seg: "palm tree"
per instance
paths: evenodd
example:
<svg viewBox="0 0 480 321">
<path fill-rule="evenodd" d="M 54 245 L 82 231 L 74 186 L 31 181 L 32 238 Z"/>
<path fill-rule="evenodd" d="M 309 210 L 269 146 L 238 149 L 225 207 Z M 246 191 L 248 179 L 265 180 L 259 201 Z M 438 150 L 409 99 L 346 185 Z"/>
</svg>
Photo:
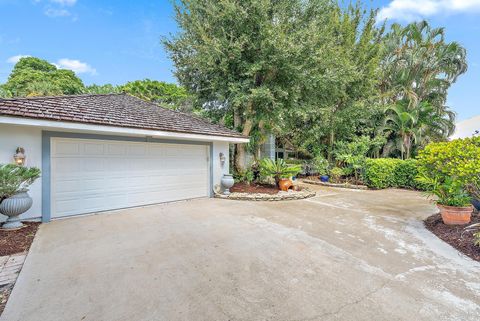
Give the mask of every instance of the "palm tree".
<svg viewBox="0 0 480 321">
<path fill-rule="evenodd" d="M 416 148 L 429 141 L 446 139 L 453 131 L 455 115 L 446 104 L 447 91 L 460 75 L 466 72 L 467 68 L 466 57 L 466 50 L 456 42 L 446 43 L 445 38 L 445 32 L 443 28 L 432 28 L 425 20 L 402 27 L 394 23 L 384 40 L 384 54 L 381 64 L 382 75 L 380 83 L 381 101 L 385 106 L 394 106 L 385 108 L 386 117 L 384 126 L 388 131 L 399 130 L 393 134 L 384 151 L 396 146 L 401 150 L 402 159 L 405 153 L 409 158 L 412 149 Z M 413 128 L 406 132 L 405 126 Z M 412 129 L 415 128 L 415 136 Z M 403 137 L 399 142 L 399 137 Z"/>
<path fill-rule="evenodd" d="M 398 104 L 396 105 L 387 107 L 385 111 L 386 115 L 382 129 L 383 132 L 388 132 L 393 136 L 393 140 L 390 140 L 389 149 L 393 147 L 400 149 L 401 157 L 402 159 L 409 158 L 412 144 L 417 141 L 417 134 L 419 133 L 418 118 L 418 114 L 415 110 L 409 111 L 403 104 Z"/>
</svg>

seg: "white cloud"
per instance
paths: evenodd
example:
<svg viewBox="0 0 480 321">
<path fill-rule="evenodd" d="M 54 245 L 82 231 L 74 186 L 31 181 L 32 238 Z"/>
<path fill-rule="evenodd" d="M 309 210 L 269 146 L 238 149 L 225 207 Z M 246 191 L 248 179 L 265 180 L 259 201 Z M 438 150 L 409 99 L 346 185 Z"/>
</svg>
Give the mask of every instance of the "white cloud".
<svg viewBox="0 0 480 321">
<path fill-rule="evenodd" d="M 91 74 L 92 75 L 96 75 L 97 73 L 96 69 L 92 67 L 89 64 L 73 59 L 64 58 L 59 60 L 54 64 L 58 68 L 71 70 L 78 74 L 85 73 Z"/>
<path fill-rule="evenodd" d="M 385 19 L 393 19 L 407 21 L 412 21 L 422 19 L 420 18 L 436 15 L 447 15 L 465 12 L 480 11 L 480 0 L 393 0 L 385 7 L 381 8 L 377 16 L 377 20 L 382 21 Z"/>
<path fill-rule="evenodd" d="M 64 6 L 72 6 L 76 4 L 77 0 L 50 0 L 50 2 L 58 4 Z"/>
<path fill-rule="evenodd" d="M 71 15 L 71 14 L 68 10 L 64 9 L 60 9 L 48 8 L 43 12 L 49 17 L 66 17 Z"/>
<path fill-rule="evenodd" d="M 14 56 L 13 56 L 7 59 L 7 62 L 12 64 L 16 64 L 21 58 L 32 57 L 29 55 L 16 55 Z"/>
</svg>

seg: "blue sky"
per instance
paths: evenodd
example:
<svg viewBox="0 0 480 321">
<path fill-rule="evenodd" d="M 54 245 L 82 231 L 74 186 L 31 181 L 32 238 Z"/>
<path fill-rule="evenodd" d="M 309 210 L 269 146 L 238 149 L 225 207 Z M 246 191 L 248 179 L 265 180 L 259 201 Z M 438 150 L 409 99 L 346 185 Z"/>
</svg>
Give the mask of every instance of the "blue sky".
<svg viewBox="0 0 480 321">
<path fill-rule="evenodd" d="M 0 83 L 5 81 L 19 55 L 31 55 L 45 59 L 62 67 L 74 70 L 86 84 L 100 84 L 107 83 L 120 84 L 130 80 L 149 78 L 171 82 L 176 82 L 172 72 L 173 67 L 160 43 L 160 36 L 176 32 L 171 3 L 167 0 L 110 1 L 106 0 L 0 0 Z M 423 17 L 428 19 L 433 26 L 445 26 L 448 39 L 457 41 L 467 48 L 469 69 L 450 90 L 448 103 L 457 113 L 459 119 L 464 119 L 480 114 L 480 0 L 373 0 L 367 5 L 381 9 L 380 15 L 401 23 L 405 23 Z"/>
</svg>

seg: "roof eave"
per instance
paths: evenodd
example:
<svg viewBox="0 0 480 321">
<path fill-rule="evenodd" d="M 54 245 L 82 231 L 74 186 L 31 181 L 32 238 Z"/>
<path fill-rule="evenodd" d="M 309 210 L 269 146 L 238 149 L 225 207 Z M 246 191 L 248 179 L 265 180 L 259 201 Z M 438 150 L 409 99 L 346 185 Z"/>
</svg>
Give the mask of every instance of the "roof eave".
<svg viewBox="0 0 480 321">
<path fill-rule="evenodd" d="M 193 133 L 187 132 L 179 132 L 144 129 L 107 125 L 102 125 L 74 122 L 47 120 L 35 118 L 16 117 L 5 115 L 0 115 L 0 124 L 6 124 L 26 126 L 39 127 L 49 130 L 71 131 L 88 132 L 106 134 L 112 134 L 126 136 L 145 136 L 171 139 L 201 141 L 214 141 L 234 143 L 248 143 L 250 138 L 242 136 L 215 135 Z"/>
</svg>

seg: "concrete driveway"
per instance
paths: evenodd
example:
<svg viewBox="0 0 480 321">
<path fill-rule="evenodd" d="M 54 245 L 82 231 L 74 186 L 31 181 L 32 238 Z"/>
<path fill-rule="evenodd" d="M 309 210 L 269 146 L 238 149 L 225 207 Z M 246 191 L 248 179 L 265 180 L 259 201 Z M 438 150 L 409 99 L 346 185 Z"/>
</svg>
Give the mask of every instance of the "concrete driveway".
<svg viewBox="0 0 480 321">
<path fill-rule="evenodd" d="M 2 317 L 4 321 L 57 320 L 275 320 L 480 320 L 480 264 L 463 256 L 424 229 L 421 220 L 436 211 L 419 193 L 398 190 L 376 191 L 358 191 L 318 188 L 317 197 L 306 200 L 277 203 L 261 203 L 206 199 L 119 211 L 106 214 L 66 219 L 42 225 Z"/>
</svg>

